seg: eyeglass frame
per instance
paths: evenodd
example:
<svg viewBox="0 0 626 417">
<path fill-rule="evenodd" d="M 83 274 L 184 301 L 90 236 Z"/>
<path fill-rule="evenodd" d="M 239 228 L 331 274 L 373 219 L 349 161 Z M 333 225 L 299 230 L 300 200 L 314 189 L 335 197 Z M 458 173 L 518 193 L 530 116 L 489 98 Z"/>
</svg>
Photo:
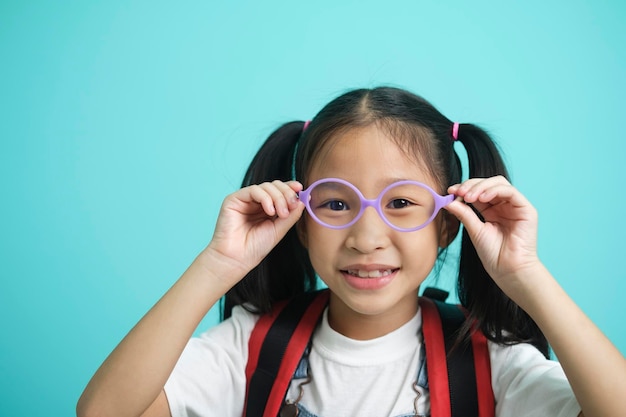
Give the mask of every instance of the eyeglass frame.
<svg viewBox="0 0 626 417">
<path fill-rule="evenodd" d="M 395 230 L 402 232 L 411 232 L 419 230 L 430 224 L 435 218 L 441 209 L 451 203 L 455 198 L 455 194 L 449 194 L 444 196 L 439 194 L 426 184 L 417 181 L 409 180 L 403 180 L 394 182 L 383 189 L 375 199 L 367 199 L 357 187 L 348 181 L 337 178 L 324 178 L 314 182 L 305 189 L 298 193 L 299 198 L 305 205 L 307 211 L 316 222 L 321 225 L 328 228 L 337 230 L 347 228 L 355 224 L 362 216 L 367 207 L 374 207 L 382 220 L 390 227 Z M 413 184 L 425 189 L 433 196 L 435 206 L 431 215 L 424 223 L 416 227 L 410 228 L 403 228 L 393 225 L 386 217 L 383 212 L 381 207 L 382 199 L 386 192 L 398 185 Z M 360 211 L 351 221 L 344 225 L 337 226 L 328 224 L 320 220 L 314 213 L 310 205 L 310 193 L 317 185 L 330 182 L 335 182 L 346 186 L 355 192 L 360 200 Z"/>
</svg>

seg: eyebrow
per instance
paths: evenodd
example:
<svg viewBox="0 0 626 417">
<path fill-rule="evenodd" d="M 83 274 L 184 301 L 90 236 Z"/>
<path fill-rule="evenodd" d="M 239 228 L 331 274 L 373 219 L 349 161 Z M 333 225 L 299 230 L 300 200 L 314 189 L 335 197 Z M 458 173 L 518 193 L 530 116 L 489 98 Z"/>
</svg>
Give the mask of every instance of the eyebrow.
<svg viewBox="0 0 626 417">
<path fill-rule="evenodd" d="M 401 181 L 406 181 L 411 179 L 405 178 L 394 177 L 392 178 L 386 178 L 383 180 L 379 181 L 377 185 L 379 184 L 383 186 L 384 187 L 386 187 L 394 183 Z M 413 181 L 417 181 L 415 180 L 410 180 Z"/>
</svg>

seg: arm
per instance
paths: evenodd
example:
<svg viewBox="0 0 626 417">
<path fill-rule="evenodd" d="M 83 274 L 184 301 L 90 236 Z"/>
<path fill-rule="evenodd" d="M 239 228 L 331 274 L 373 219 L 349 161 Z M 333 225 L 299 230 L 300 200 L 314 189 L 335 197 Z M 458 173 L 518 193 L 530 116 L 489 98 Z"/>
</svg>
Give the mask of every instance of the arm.
<svg viewBox="0 0 626 417">
<path fill-rule="evenodd" d="M 244 188 L 226 198 L 222 206 L 212 241 L 171 288 L 126 336 L 104 362 L 92 378 L 78 402 L 77 416 L 110 416 L 169 415 L 163 387 L 190 337 L 202 318 L 220 298 L 266 256 L 301 216 L 304 205 L 297 200 L 295 193 L 302 188 L 297 182 L 285 183 L 276 181 Z"/>
<path fill-rule="evenodd" d="M 566 294 L 538 258 L 536 248 L 537 215 L 535 210 L 525 198 L 501 176 L 487 179 L 472 179 L 461 184 L 450 187 L 449 191 L 475 207 L 485 219 L 484 224 L 469 207 L 460 201 L 453 202 L 446 208 L 464 224 L 487 271 L 501 289 L 531 316 L 545 334 L 561 364 L 585 416 L 590 417 L 599 416 L 626 415 L 626 359 Z"/>
</svg>

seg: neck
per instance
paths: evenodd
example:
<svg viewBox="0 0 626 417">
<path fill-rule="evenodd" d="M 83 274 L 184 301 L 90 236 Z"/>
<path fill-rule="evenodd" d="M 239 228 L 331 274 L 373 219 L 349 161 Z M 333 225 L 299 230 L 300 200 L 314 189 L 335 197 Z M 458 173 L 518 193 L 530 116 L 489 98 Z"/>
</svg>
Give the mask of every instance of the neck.
<svg viewBox="0 0 626 417">
<path fill-rule="evenodd" d="M 330 327 L 334 330 L 347 337 L 356 340 L 369 340 L 383 336 L 396 330 L 411 320 L 417 312 L 418 308 L 418 298 L 417 294 L 410 296 L 396 304 L 395 308 L 378 313 L 363 313 L 355 310 L 344 303 L 336 296 L 331 293 L 329 304 L 328 318 Z"/>
</svg>

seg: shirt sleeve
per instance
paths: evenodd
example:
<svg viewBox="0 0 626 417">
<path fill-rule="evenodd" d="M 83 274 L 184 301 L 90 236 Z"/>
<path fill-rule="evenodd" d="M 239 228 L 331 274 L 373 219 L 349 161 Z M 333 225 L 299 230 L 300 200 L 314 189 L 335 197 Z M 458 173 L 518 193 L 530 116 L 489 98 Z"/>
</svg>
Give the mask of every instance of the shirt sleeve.
<svg viewBox="0 0 626 417">
<path fill-rule="evenodd" d="M 245 369 L 248 357 L 248 340 L 258 317 L 239 307 L 234 307 L 232 317 L 203 333 L 200 337 L 191 339 L 186 346 L 164 388 L 169 404 L 172 417 L 231 416 L 242 416 L 246 384 Z"/>
<path fill-rule="evenodd" d="M 489 347 L 492 372 L 492 383 L 496 404 L 496 417 L 543 417 L 547 416 L 560 417 L 577 417 L 581 410 L 560 364 L 552 360 L 548 360 L 533 346 L 529 344 L 520 344 L 508 346 L 504 346 L 489 342 Z"/>
</svg>

